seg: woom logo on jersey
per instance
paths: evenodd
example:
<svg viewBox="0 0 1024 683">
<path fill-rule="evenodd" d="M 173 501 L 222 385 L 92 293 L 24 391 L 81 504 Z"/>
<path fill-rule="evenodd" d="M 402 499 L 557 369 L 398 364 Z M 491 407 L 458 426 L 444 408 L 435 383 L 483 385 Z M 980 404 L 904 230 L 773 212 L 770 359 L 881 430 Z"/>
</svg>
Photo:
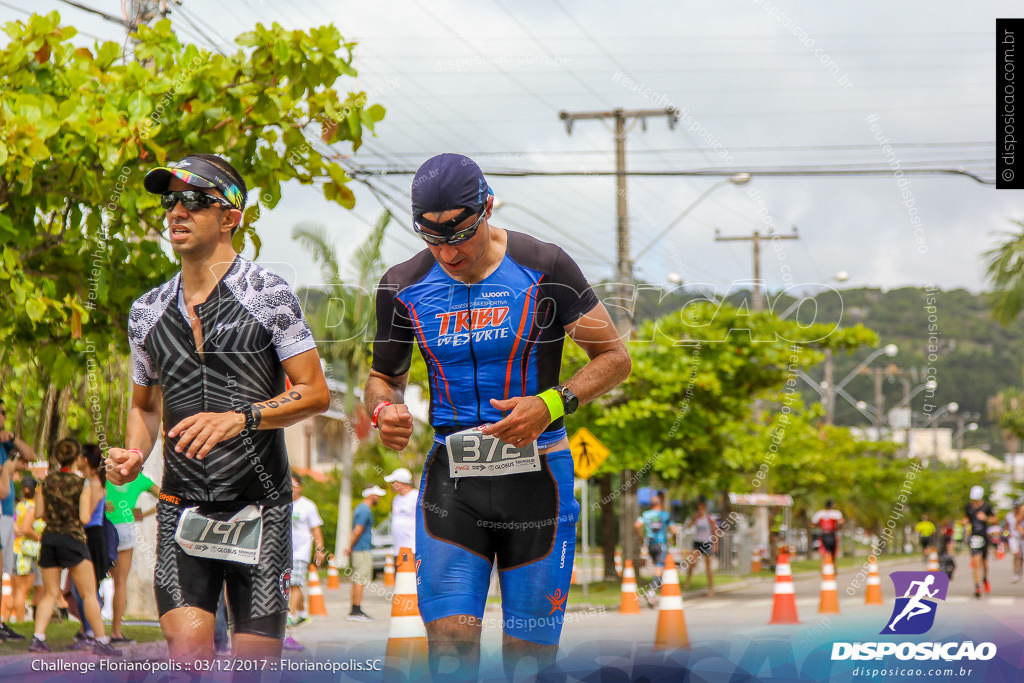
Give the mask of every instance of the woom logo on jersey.
<svg viewBox="0 0 1024 683">
<path fill-rule="evenodd" d="M 934 624 L 938 604 L 936 600 L 946 600 L 950 580 L 946 574 L 936 571 L 900 571 L 890 573 L 897 597 L 893 610 L 880 634 L 885 635 L 914 635 L 926 633 Z M 831 660 L 880 660 L 888 656 L 894 656 L 900 660 L 932 661 L 989 660 L 996 656 L 997 649 L 994 643 L 988 642 L 975 643 L 971 641 L 941 642 L 833 642 Z"/>
<path fill-rule="evenodd" d="M 950 580 L 946 574 L 935 571 L 898 571 L 890 574 L 897 596 L 895 606 L 888 622 L 880 634 L 923 634 L 932 627 L 937 609 L 936 600 L 945 600 Z"/>
</svg>

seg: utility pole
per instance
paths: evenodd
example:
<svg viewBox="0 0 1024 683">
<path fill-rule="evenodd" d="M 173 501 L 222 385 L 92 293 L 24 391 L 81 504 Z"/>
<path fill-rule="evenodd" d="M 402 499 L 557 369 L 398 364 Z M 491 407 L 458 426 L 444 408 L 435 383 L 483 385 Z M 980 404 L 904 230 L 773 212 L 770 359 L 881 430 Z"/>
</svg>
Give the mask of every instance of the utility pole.
<svg viewBox="0 0 1024 683">
<path fill-rule="evenodd" d="M 565 122 L 567 133 L 571 134 L 574 121 L 580 120 L 600 120 L 613 119 L 616 157 L 616 183 L 618 299 L 619 304 L 613 313 L 622 338 L 628 339 L 631 332 L 633 307 L 626 304 L 633 300 L 633 265 L 629 250 L 628 197 L 626 187 L 626 137 L 629 131 L 626 121 L 640 122 L 642 129 L 646 130 L 646 119 L 654 117 L 667 117 L 669 128 L 674 129 L 679 117 L 676 108 L 667 107 L 662 109 L 636 110 L 616 109 L 609 111 L 571 113 L 564 111 L 559 112 L 560 119 Z M 633 524 L 639 513 L 634 487 L 634 473 L 630 468 L 621 472 L 621 491 L 620 538 L 624 558 L 638 562 L 640 545 Z M 615 576 L 614 561 L 605 543 L 605 577 Z M 611 513 L 612 501 L 602 504 L 602 517 L 607 518 Z"/>
<path fill-rule="evenodd" d="M 754 285 L 753 293 L 752 312 L 756 313 L 763 311 L 763 298 L 760 259 L 760 240 L 791 240 L 800 239 L 795 226 L 791 235 L 781 235 L 770 233 L 763 235 L 756 230 L 749 236 L 737 236 L 723 237 L 717 228 L 715 232 L 715 242 L 742 241 L 751 241 L 753 245 Z"/>
</svg>

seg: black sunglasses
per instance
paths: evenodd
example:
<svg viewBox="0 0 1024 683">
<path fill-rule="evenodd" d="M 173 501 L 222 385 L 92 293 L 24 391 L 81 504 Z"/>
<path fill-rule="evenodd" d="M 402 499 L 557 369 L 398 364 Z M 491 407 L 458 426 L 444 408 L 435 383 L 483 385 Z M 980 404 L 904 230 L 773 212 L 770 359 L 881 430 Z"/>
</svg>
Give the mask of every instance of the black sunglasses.
<svg viewBox="0 0 1024 683">
<path fill-rule="evenodd" d="M 415 222 L 413 224 L 414 230 L 424 241 L 433 246 L 450 245 L 457 245 L 465 242 L 472 238 L 478 230 L 484 219 L 487 213 L 485 208 L 481 213 L 477 220 L 471 225 L 447 236 L 424 232 L 422 226 Z"/>
<path fill-rule="evenodd" d="M 164 210 L 170 211 L 180 202 L 187 211 L 194 211 L 208 208 L 214 205 L 219 204 L 231 208 L 237 208 L 226 200 L 200 191 L 192 190 L 184 191 L 171 191 L 162 193 L 161 198 L 161 204 Z"/>
</svg>

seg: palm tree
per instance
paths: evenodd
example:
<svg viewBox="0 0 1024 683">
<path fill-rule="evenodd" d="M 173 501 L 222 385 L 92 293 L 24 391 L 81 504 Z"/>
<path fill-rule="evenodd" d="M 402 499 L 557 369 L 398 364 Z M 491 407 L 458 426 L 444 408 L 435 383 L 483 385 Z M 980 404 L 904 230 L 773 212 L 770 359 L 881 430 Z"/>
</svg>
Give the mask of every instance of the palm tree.
<svg viewBox="0 0 1024 683">
<path fill-rule="evenodd" d="M 304 246 L 320 267 L 323 284 L 316 290 L 306 290 L 307 301 L 312 303 L 306 312 L 308 322 L 318 343 L 318 350 L 327 367 L 327 376 L 340 378 L 345 384 L 344 409 L 344 428 L 347 434 L 341 454 L 342 468 L 335 553 L 346 547 L 351 526 L 353 457 L 355 448 L 356 393 L 369 368 L 371 345 L 367 333 L 375 324 L 374 288 L 385 267 L 381 253 L 382 238 L 392 215 L 385 211 L 377 221 L 370 234 L 351 257 L 350 264 L 354 277 L 348 280 L 343 276 L 341 263 L 334 243 L 322 225 L 303 223 L 293 228 L 292 238 Z"/>
<path fill-rule="evenodd" d="M 984 253 L 986 268 L 986 275 L 993 288 L 988 295 L 993 316 L 996 320 L 1005 325 L 1011 323 L 1024 309 L 1024 222 L 1012 221 L 1022 229 L 1018 232 L 1009 232 L 1003 233 L 1005 240 L 996 247 Z"/>
</svg>

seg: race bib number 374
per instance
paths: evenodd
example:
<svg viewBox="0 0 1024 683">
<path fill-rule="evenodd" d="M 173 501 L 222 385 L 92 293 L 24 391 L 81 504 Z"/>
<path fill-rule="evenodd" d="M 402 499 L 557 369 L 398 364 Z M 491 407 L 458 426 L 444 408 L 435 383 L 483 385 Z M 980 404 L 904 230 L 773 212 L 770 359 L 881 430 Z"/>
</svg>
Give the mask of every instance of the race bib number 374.
<svg viewBox="0 0 1024 683">
<path fill-rule="evenodd" d="M 448 435 L 445 440 L 449 456 L 450 477 L 455 478 L 474 476 L 501 476 L 541 470 L 538 449 L 535 441 L 518 448 L 493 436 L 481 433 L 482 427 L 475 427 Z"/>
</svg>

